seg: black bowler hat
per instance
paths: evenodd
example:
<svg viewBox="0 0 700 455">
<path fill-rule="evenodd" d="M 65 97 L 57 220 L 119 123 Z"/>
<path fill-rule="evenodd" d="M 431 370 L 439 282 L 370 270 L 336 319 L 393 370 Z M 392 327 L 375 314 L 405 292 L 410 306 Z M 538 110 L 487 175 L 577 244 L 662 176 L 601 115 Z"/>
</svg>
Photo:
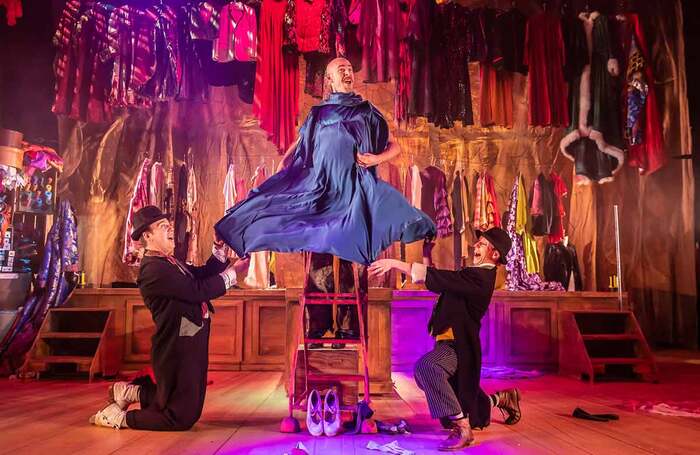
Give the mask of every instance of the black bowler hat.
<svg viewBox="0 0 700 455">
<path fill-rule="evenodd" d="M 135 241 L 139 239 L 144 231 L 152 224 L 162 219 L 168 219 L 169 215 L 163 213 L 157 206 L 149 205 L 138 210 L 133 217 L 133 229 L 130 237 Z"/>
<path fill-rule="evenodd" d="M 500 254 L 499 262 L 502 264 L 507 264 L 507 256 L 512 246 L 512 242 L 506 231 L 497 227 L 493 227 L 484 232 L 477 230 L 476 234 L 478 238 L 483 237 L 489 241 Z"/>
</svg>

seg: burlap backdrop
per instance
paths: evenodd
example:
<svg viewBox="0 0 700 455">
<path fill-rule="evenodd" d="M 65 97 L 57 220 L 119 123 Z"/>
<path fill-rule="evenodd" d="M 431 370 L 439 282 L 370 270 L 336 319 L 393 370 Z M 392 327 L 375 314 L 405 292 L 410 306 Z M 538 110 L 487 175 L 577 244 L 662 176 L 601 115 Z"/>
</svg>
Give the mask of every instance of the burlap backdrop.
<svg viewBox="0 0 700 455">
<path fill-rule="evenodd" d="M 578 250 L 586 290 L 607 290 L 609 275 L 615 273 L 613 205 L 620 205 L 624 282 L 648 337 L 657 344 L 695 345 L 697 327 L 694 252 L 693 177 L 690 160 L 671 160 L 667 166 L 649 177 L 640 177 L 633 168 L 624 167 L 613 183 L 571 188 L 573 165 L 562 155 L 556 156 L 561 129 L 527 127 L 526 77 L 516 76 L 514 87 L 514 129 L 457 126 L 445 131 L 420 120 L 408 129 L 395 129 L 393 120 L 394 84 L 357 84 L 357 91 L 378 106 L 385 115 L 404 151 L 397 163 L 403 170 L 413 162 L 422 168 L 434 163 L 450 176 L 458 167 L 472 174 L 486 168 L 495 178 L 500 212 L 507 208 L 507 199 L 517 173 L 522 173 L 529 190 L 538 173 L 552 169 L 561 174 L 571 190 L 567 203 L 569 237 Z M 213 88 L 209 103 L 175 103 L 161 105 L 150 111 L 132 111 L 107 126 L 83 125 L 60 119 L 61 152 L 67 163 L 58 193 L 73 202 L 78 214 L 81 261 L 90 284 L 108 286 L 114 281 L 132 281 L 137 271 L 120 263 L 125 217 L 138 168 L 145 155 L 161 159 L 166 166 L 180 163 L 189 147 L 193 152 L 199 197 L 199 257 L 207 256 L 212 240 L 212 227 L 223 212 L 222 186 L 230 158 L 242 176 L 249 179 L 256 166 L 264 163 L 269 170 L 280 158 L 252 117 L 250 107 L 239 102 L 235 88 Z M 681 15 L 679 0 L 643 2 L 642 16 L 647 26 L 659 99 L 667 154 L 691 153 Z M 296 255 L 283 255 L 279 262 L 278 278 L 282 286 L 301 284 L 301 263 Z M 433 252 L 438 267 L 453 267 L 452 239 L 441 239 Z M 478 126 L 479 66 L 471 65 L 473 105 Z M 301 100 L 301 120 L 316 101 L 305 94 Z M 408 247 L 408 259 L 418 259 L 420 246 L 415 244 Z"/>
</svg>

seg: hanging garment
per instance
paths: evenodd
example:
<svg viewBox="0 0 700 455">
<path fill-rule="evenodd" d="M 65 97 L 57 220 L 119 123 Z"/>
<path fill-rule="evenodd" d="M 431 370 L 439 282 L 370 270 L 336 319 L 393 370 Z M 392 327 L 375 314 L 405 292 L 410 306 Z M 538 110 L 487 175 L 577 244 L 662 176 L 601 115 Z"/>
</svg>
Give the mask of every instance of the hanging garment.
<svg viewBox="0 0 700 455">
<path fill-rule="evenodd" d="M 481 83 L 480 98 L 480 122 L 482 127 L 496 125 L 510 128 L 513 124 L 513 103 L 512 92 L 513 78 L 511 73 L 503 69 L 502 35 L 500 35 L 497 26 L 497 10 L 482 7 L 472 17 L 472 29 L 473 43 L 482 43 L 482 49 L 475 49 L 476 56 L 471 59 L 480 61 L 480 79 Z"/>
<path fill-rule="evenodd" d="M 470 60 L 469 34 L 465 32 L 470 22 L 470 14 L 468 9 L 453 2 L 436 6 L 431 37 L 431 58 L 433 90 L 433 114 L 427 118 L 439 128 L 452 128 L 455 121 L 461 121 L 463 126 L 473 125 L 473 119 L 468 64 Z"/>
<path fill-rule="evenodd" d="M 550 290 L 556 290 L 560 291 L 565 290 L 559 282 L 544 282 L 539 275 L 535 273 L 528 273 L 527 270 L 522 237 L 517 233 L 518 225 L 518 213 L 519 195 L 524 193 L 521 189 L 521 180 L 519 176 L 515 181 L 511 194 L 510 203 L 507 217 L 508 221 L 506 230 L 511 238 L 512 246 L 507 256 L 507 260 L 506 269 L 507 273 L 506 284 L 506 289 L 510 291 L 523 290 L 539 291 Z"/>
<path fill-rule="evenodd" d="M 15 373 L 23 364 L 26 353 L 31 347 L 49 308 L 60 307 L 66 302 L 78 281 L 70 279 L 70 272 L 77 272 L 79 260 L 77 226 L 74 211 L 68 200 L 60 202 L 53 224 L 48 233 L 42 259 L 33 292 L 24 305 L 19 309 L 14 322 L 0 344 L 0 374 L 7 375 Z"/>
<path fill-rule="evenodd" d="M 8 26 L 13 26 L 17 24 L 17 19 L 21 18 L 23 14 L 22 5 L 22 0 L 0 0 L 0 7 L 5 7 L 5 15 Z"/>
<path fill-rule="evenodd" d="M 265 0 L 261 6 L 260 17 L 258 60 L 256 68 L 256 79 L 253 112 L 260 122 L 260 127 L 268 133 L 268 137 L 280 152 L 284 152 L 294 141 L 294 129 L 299 107 L 298 58 L 296 54 L 287 53 L 283 51 L 283 21 L 287 2 L 283 0 Z"/>
<path fill-rule="evenodd" d="M 501 227 L 501 217 L 499 213 L 493 177 L 485 171 L 479 174 L 477 179 L 473 223 L 474 229 L 482 232 L 487 230 L 492 227 Z"/>
<path fill-rule="evenodd" d="M 249 189 L 247 183 L 245 179 L 241 178 L 236 180 L 236 203 L 240 202 L 245 199 L 248 195 Z"/>
<path fill-rule="evenodd" d="M 365 82 L 386 82 L 398 79 L 399 69 L 400 10 L 398 0 L 363 0 L 361 4 L 359 25 L 357 32 L 357 38 L 362 47 L 362 68 L 365 78 Z"/>
<path fill-rule="evenodd" d="M 179 36 L 178 20 L 176 11 L 169 6 L 162 4 L 156 4 L 146 10 L 147 14 L 155 17 L 153 36 L 153 54 L 155 61 L 155 67 L 152 77 L 146 82 L 139 93 L 155 101 L 166 101 L 174 99 L 177 94 L 182 76 L 182 64 L 178 40 Z"/>
<path fill-rule="evenodd" d="M 495 62 L 497 68 L 512 73 L 516 72 L 524 75 L 528 73 L 528 68 L 525 62 L 525 57 L 526 30 L 527 18 L 516 8 L 512 8 L 504 12 L 498 12 L 496 18 L 496 31 L 495 35 L 500 38 L 500 48 L 502 59 Z"/>
<path fill-rule="evenodd" d="M 582 281 L 575 248 L 572 244 L 565 245 L 562 243 L 552 243 L 547 245 L 545 249 L 544 264 L 543 269 L 545 280 L 559 282 L 566 291 L 579 291 L 583 290 Z"/>
<path fill-rule="evenodd" d="M 560 150 L 566 157 L 575 162 L 575 170 L 578 184 L 587 184 L 592 181 L 603 183 L 611 181 L 624 162 L 624 155 L 621 149 L 622 141 L 619 121 L 620 113 L 615 76 L 613 68 L 617 66 L 617 61 L 613 59 L 608 28 L 608 18 L 594 11 L 589 15 L 582 13 L 578 18 L 583 22 L 590 62 L 574 82 L 570 99 L 571 109 L 571 124 L 565 137 L 560 141 Z"/>
<path fill-rule="evenodd" d="M 468 194 L 468 185 L 464 171 L 456 170 L 451 188 L 452 211 L 454 223 L 454 230 L 455 240 L 454 244 L 455 260 L 455 269 L 462 268 L 462 258 L 468 258 L 470 245 L 474 237 L 470 221 L 470 214 Z"/>
<path fill-rule="evenodd" d="M 110 58 L 114 60 L 109 99 L 110 104 L 115 107 L 144 107 L 150 105 L 150 101 L 141 93 L 148 81 L 154 76 L 156 68 L 155 39 L 156 19 L 153 15 L 135 6 L 125 5 L 114 9 L 109 19 L 106 54 L 105 58 Z"/>
<path fill-rule="evenodd" d="M 225 177 L 223 190 L 224 200 L 224 213 L 230 209 L 237 201 L 237 192 L 235 176 L 235 168 L 233 164 L 229 164 L 227 173 Z"/>
<path fill-rule="evenodd" d="M 420 209 L 422 205 L 422 181 L 420 177 L 420 168 L 416 165 L 410 165 L 407 170 L 405 179 L 404 194 L 405 197 L 413 207 Z"/>
<path fill-rule="evenodd" d="M 564 47 L 561 24 L 558 16 L 550 12 L 543 12 L 530 17 L 527 23 L 526 29 L 524 62 L 529 71 L 528 97 L 529 105 L 529 124 L 535 126 L 565 126 L 569 124 L 569 118 L 566 105 L 567 99 L 567 90 L 562 69 L 565 62 Z"/>
<path fill-rule="evenodd" d="M 219 22 L 218 37 L 213 40 L 212 55 L 213 60 L 221 63 L 234 61 L 247 62 L 256 60 L 258 43 L 256 14 L 253 8 L 238 1 L 234 1 L 222 6 L 219 15 Z"/>
<path fill-rule="evenodd" d="M 96 123 L 102 123 L 111 121 L 111 107 L 108 102 L 111 74 L 113 70 L 113 60 L 103 61 L 103 55 L 107 49 L 108 23 L 115 6 L 101 3 L 94 3 L 83 12 L 72 39 L 77 39 L 74 44 L 75 64 L 71 69 L 76 73 L 72 76 L 73 84 L 70 108 L 67 112 L 56 105 L 55 114 L 66 114 L 72 119 Z"/>
<path fill-rule="evenodd" d="M 172 221 L 173 225 L 175 247 L 173 255 L 181 262 L 185 262 L 188 254 L 189 244 L 189 237 L 188 232 L 189 224 L 187 208 L 188 184 L 189 171 L 186 164 L 182 164 L 176 172 L 177 177 L 175 211 L 174 217 Z"/>
<path fill-rule="evenodd" d="M 197 204 L 198 200 L 197 185 L 194 168 L 191 163 L 188 167 L 187 184 L 185 211 L 187 218 L 187 246 L 186 263 L 192 265 L 200 263 L 197 245 L 198 245 L 198 222 L 199 218 Z"/>
<path fill-rule="evenodd" d="M 270 254 L 266 251 L 258 251 L 250 254 L 250 259 L 248 271 L 244 283 L 248 286 L 254 288 L 266 288 L 270 287 Z M 251 180 L 251 186 L 254 190 L 260 186 L 266 179 L 266 171 L 264 166 L 258 166 Z"/>
<path fill-rule="evenodd" d="M 178 44 L 182 65 L 182 71 L 177 94 L 177 100 L 204 101 L 208 99 L 208 88 L 205 70 L 207 63 L 211 61 L 211 41 L 219 36 L 215 10 L 213 6 L 207 2 L 189 4 L 181 7 L 178 17 L 179 40 Z"/>
<path fill-rule="evenodd" d="M 55 98 L 51 110 L 58 115 L 67 115 L 71 110 L 73 99 L 76 70 L 78 63 L 77 40 L 78 42 L 77 26 L 80 22 L 81 13 L 80 9 L 81 5 L 81 0 L 67 0 L 58 20 L 58 24 L 52 40 L 56 50 L 53 67 L 55 78 Z"/>
<path fill-rule="evenodd" d="M 435 11 L 435 3 L 430 0 L 413 0 L 409 5 L 409 15 L 406 27 L 405 38 L 407 59 L 410 63 L 410 70 L 409 81 L 403 83 L 407 84 L 408 98 L 406 110 L 407 117 L 414 117 L 419 116 L 430 117 L 433 113 L 433 81 L 432 54 L 431 45 L 433 32 L 432 27 Z"/>
<path fill-rule="evenodd" d="M 446 177 L 444 172 L 435 166 L 429 166 L 420 172 L 421 186 L 421 210 L 427 214 L 433 221 L 436 224 L 438 237 L 443 238 L 452 234 L 453 230 L 448 203 L 446 184 Z"/>
<path fill-rule="evenodd" d="M 550 176 L 553 191 L 556 202 L 558 216 L 555 216 L 548 237 L 548 243 L 558 243 L 562 241 L 566 235 L 565 230 L 565 225 L 564 221 L 566 214 L 564 202 L 564 197 L 568 195 L 568 190 L 563 180 L 556 173 L 552 172 Z"/>
<path fill-rule="evenodd" d="M 402 191 L 401 178 L 399 168 L 391 162 L 384 162 L 377 166 L 376 170 L 378 178 L 389 184 L 398 191 Z"/>
<path fill-rule="evenodd" d="M 149 191 L 148 201 L 147 205 L 153 205 L 159 207 L 164 207 L 165 197 L 165 171 L 161 162 L 154 162 L 151 167 L 149 175 L 148 193 Z"/>
<path fill-rule="evenodd" d="M 522 176 L 521 174 L 517 179 L 518 183 L 518 204 L 516 210 L 516 216 L 515 231 L 522 239 L 526 267 L 527 273 L 538 273 L 540 268 L 537 245 L 531 232 L 530 219 L 527 207 L 527 197 Z"/>
<path fill-rule="evenodd" d="M 373 262 L 379 253 L 395 241 L 411 242 L 435 235 L 436 229 L 432 221 L 423 213 L 411 207 L 400 193 L 376 178 L 374 168 L 364 169 L 355 163 L 355 150 L 380 153 L 386 149 L 388 142 L 388 124 L 374 106 L 357 95 L 349 93 L 332 93 L 328 100 L 312 108 L 299 133 L 300 140 L 293 153 L 289 166 L 266 180 L 262 185 L 252 191 L 247 199 L 235 206 L 215 226 L 217 233 L 240 256 L 256 251 L 307 251 L 332 254 L 349 261 L 365 264 Z"/>
<path fill-rule="evenodd" d="M 145 158 L 142 164 L 136 179 L 126 218 L 124 234 L 124 249 L 122 255 L 122 261 L 129 266 L 139 266 L 143 253 L 140 243 L 131 239 L 131 234 L 133 230 L 133 215 L 140 209 L 149 204 L 149 174 L 151 167 L 151 159 Z"/>
<path fill-rule="evenodd" d="M 628 164 L 638 169 L 641 174 L 651 174 L 665 165 L 668 159 L 663 147 L 663 138 L 658 103 L 654 86 L 654 77 L 650 64 L 648 47 L 641 23 L 637 14 L 627 14 L 625 22 L 624 46 L 627 59 L 625 73 L 628 86 L 626 94 L 627 98 L 626 107 L 626 137 L 629 149 Z"/>
<path fill-rule="evenodd" d="M 533 184 L 532 196 L 530 212 L 532 216 L 532 222 L 531 231 L 533 235 L 538 236 L 548 235 L 553 231 L 553 227 L 556 223 L 554 219 L 559 218 L 559 210 L 555 193 L 552 181 L 547 179 L 541 172 Z"/>
</svg>

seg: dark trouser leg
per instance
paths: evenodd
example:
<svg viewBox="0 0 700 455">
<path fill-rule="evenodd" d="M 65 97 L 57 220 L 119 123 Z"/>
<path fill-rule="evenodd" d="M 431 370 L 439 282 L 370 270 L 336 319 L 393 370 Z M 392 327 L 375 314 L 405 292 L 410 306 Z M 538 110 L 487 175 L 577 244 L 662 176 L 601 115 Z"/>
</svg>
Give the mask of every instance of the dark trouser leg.
<svg viewBox="0 0 700 455">
<path fill-rule="evenodd" d="M 310 293 L 330 293 L 334 292 L 333 273 L 333 256 L 329 254 L 311 253 L 311 265 L 307 284 L 305 292 Z M 308 337 L 315 338 L 321 338 L 327 330 L 331 330 L 333 325 L 332 310 L 332 306 L 328 305 L 310 305 L 305 307 L 306 331 Z"/>
<path fill-rule="evenodd" d="M 208 360 L 208 347 L 210 328 L 210 321 L 205 319 L 203 328 L 193 336 L 178 336 L 178 343 L 186 344 L 181 351 L 171 359 L 154 359 L 154 369 L 157 383 L 154 387 L 148 386 L 140 391 L 141 404 L 146 406 L 139 410 L 127 411 L 126 418 L 128 427 L 134 429 L 161 431 L 180 431 L 189 430 L 201 416 L 206 392 Z M 170 390 L 158 390 L 158 385 L 164 383 L 172 385 Z M 161 371 L 169 371 L 173 377 L 163 377 Z M 173 366 L 169 366 L 168 362 L 172 362 Z"/>
<path fill-rule="evenodd" d="M 414 369 L 414 376 L 417 384 L 425 393 L 430 413 L 433 418 L 440 418 L 457 415 L 462 412 L 457 396 L 448 381 L 457 372 L 457 355 L 453 343 L 449 342 L 437 342 L 433 350 L 422 356 L 417 362 Z"/>
<path fill-rule="evenodd" d="M 353 305 L 339 305 L 337 309 L 336 318 L 336 323 L 338 330 L 337 336 L 340 338 L 359 338 L 359 322 L 356 307 Z M 353 263 L 340 259 L 340 292 L 347 293 L 355 292 Z M 358 269 L 359 289 L 366 329 L 367 311 L 368 277 L 367 268 L 362 265 L 357 265 Z"/>
</svg>

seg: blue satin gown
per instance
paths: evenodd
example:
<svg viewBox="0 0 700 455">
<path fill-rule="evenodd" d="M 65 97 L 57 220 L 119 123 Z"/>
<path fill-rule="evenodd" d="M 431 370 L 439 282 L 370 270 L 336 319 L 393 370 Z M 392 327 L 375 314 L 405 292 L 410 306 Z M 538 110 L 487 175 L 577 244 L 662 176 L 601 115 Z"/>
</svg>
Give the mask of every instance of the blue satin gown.
<svg viewBox="0 0 700 455">
<path fill-rule="evenodd" d="M 367 265 L 374 261 L 383 250 L 396 241 L 408 243 L 436 235 L 436 228 L 432 220 L 423 212 L 411 206 L 401 193 L 377 178 L 374 168 L 364 169 L 355 162 L 356 153 L 380 153 L 386 149 L 388 142 L 388 126 L 382 115 L 372 104 L 355 94 L 336 93 L 312 109 L 300 130 L 300 139 L 289 166 L 271 177 L 250 192 L 247 198 L 231 208 L 215 226 L 216 233 L 241 257 L 255 251 L 297 252 L 302 251 L 332 254 L 346 260 Z"/>
</svg>

